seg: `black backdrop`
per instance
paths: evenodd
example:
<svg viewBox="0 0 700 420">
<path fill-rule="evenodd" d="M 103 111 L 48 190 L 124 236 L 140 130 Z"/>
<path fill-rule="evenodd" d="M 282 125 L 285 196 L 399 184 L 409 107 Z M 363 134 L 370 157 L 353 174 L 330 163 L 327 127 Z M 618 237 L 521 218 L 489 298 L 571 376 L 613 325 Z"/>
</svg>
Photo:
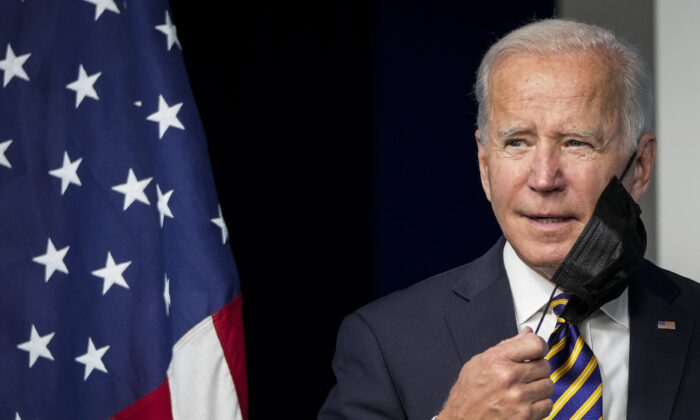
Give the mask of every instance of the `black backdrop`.
<svg viewBox="0 0 700 420">
<path fill-rule="evenodd" d="M 474 71 L 484 50 L 502 34 L 534 18 L 553 15 L 553 1 L 447 2 L 408 1 L 296 2 L 201 2 L 170 0 L 194 93 L 208 138 L 215 177 L 241 279 L 244 301 L 251 419 L 314 418 L 334 380 L 330 366 L 337 329 L 343 316 L 370 300 L 477 257 L 495 241 L 500 232 L 479 184 L 473 135 L 476 106 L 470 94 Z"/>
</svg>

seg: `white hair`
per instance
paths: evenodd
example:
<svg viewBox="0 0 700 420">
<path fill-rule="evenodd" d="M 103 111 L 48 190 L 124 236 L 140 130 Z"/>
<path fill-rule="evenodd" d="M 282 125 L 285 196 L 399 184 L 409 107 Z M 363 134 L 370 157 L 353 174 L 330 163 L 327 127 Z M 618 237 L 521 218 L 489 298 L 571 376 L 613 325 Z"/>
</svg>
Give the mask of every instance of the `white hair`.
<svg viewBox="0 0 700 420">
<path fill-rule="evenodd" d="M 600 53 L 609 63 L 612 68 L 618 70 L 622 97 L 620 98 L 619 121 L 625 140 L 627 149 L 630 153 L 636 150 L 639 139 L 644 134 L 653 131 L 654 121 L 654 103 L 652 79 L 646 63 L 635 48 L 616 37 L 614 33 L 606 29 L 596 26 L 568 20 L 556 19 L 547 19 L 528 24 L 511 32 L 492 45 L 484 56 L 478 69 L 474 88 L 478 106 L 477 126 L 481 133 L 481 141 L 485 142 L 488 134 L 489 80 L 494 66 L 503 58 L 513 54 L 526 53 L 546 56 L 579 51 Z"/>
</svg>

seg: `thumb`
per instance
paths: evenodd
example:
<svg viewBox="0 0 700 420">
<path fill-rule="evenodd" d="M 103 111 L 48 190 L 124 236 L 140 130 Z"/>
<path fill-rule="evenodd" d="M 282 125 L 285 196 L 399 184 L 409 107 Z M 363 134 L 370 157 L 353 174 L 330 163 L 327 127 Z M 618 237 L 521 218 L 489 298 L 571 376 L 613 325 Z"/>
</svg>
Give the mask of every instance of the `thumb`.
<svg viewBox="0 0 700 420">
<path fill-rule="evenodd" d="M 518 335 L 506 339 L 502 341 L 502 343 L 506 343 L 514 340 L 520 337 L 533 331 L 531 327 L 527 326 L 522 330 L 517 334 Z"/>
</svg>

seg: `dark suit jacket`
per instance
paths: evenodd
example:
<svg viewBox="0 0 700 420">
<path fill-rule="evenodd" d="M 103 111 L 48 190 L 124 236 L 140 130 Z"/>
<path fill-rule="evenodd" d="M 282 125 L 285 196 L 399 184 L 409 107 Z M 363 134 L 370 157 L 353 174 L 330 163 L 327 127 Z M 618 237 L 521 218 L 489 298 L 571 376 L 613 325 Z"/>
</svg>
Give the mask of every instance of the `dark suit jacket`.
<svg viewBox="0 0 700 420">
<path fill-rule="evenodd" d="M 518 333 L 509 283 L 504 269 L 502 252 L 505 241 L 502 237 L 493 248 L 477 260 L 385 297 L 360 309 L 346 318 L 340 328 L 333 365 L 337 381 L 319 415 L 319 419 L 406 419 L 429 420 L 439 412 L 464 363 L 473 356 Z M 700 419 L 700 285 L 646 262 L 629 287 L 630 341 L 628 419 Z M 675 322 L 676 330 L 657 329 L 658 320 Z"/>
</svg>

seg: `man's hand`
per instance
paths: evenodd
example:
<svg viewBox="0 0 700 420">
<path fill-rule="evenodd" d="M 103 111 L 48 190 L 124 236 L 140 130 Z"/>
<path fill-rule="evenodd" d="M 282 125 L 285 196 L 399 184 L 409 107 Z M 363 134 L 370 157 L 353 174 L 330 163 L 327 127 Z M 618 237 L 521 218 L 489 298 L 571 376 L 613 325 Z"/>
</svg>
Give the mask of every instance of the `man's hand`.
<svg viewBox="0 0 700 420">
<path fill-rule="evenodd" d="M 527 327 L 516 336 L 505 340 L 482 353 L 475 356 L 464 365 L 456 382 L 452 388 L 445 406 L 438 416 L 438 420 L 475 419 L 542 419 L 550 413 L 552 406 L 551 396 L 555 387 L 549 377 L 550 371 L 549 362 L 543 358 L 548 351 L 547 344 Z"/>
</svg>

